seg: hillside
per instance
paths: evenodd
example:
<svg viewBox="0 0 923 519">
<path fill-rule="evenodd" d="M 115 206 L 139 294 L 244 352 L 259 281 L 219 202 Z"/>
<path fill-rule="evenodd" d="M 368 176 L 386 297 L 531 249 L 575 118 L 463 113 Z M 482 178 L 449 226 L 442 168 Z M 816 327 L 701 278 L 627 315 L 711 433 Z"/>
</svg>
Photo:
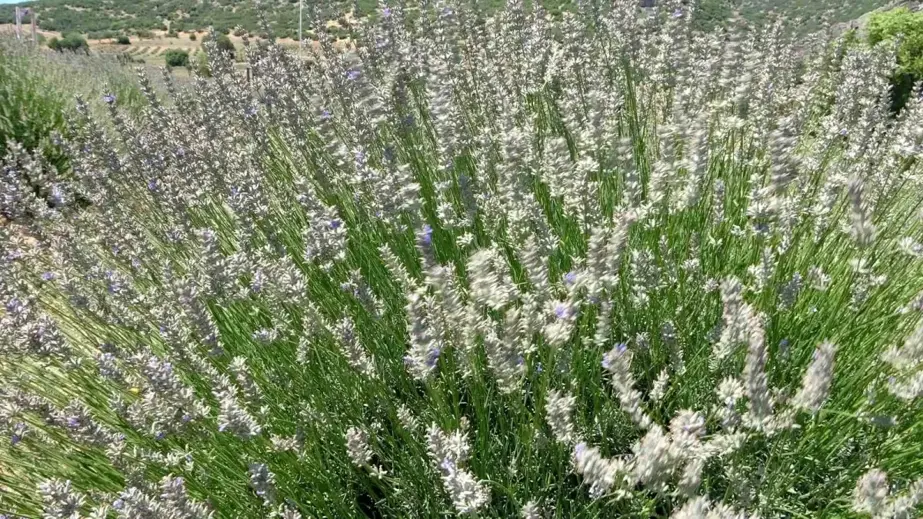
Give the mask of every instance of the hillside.
<svg viewBox="0 0 923 519">
<path fill-rule="evenodd" d="M 229 32 L 239 25 L 252 34 L 263 31 L 254 1 L 224 0 L 145 0 L 141 2 L 130 0 L 39 0 L 18 5 L 37 7 L 40 27 L 45 30 L 63 32 L 78 32 L 92 35 L 108 31 L 125 32 L 168 30 L 179 32 L 206 29 L 213 27 L 220 32 Z M 263 13 L 274 34 L 280 37 L 293 37 L 297 35 L 298 21 L 298 0 L 272 0 L 263 4 Z M 323 10 L 319 15 L 328 19 L 346 11 L 347 6 L 332 2 L 325 2 Z M 0 6 L 0 23 L 11 23 L 13 19 L 13 5 Z M 360 3 L 360 8 L 367 9 L 372 7 Z M 311 2 L 306 2 L 306 12 Z"/>
<path fill-rule="evenodd" d="M 112 32 L 131 32 L 157 30 L 186 31 L 213 28 L 226 33 L 239 25 L 252 34 L 263 32 L 255 4 L 252 0 L 90 0 L 37 0 L 19 5 L 38 7 L 40 28 L 51 31 L 85 33 L 99 38 L 112 36 Z M 856 19 L 868 11 L 888 5 L 888 0 L 701 0 L 696 17 L 698 27 L 707 28 L 726 20 L 736 9 L 747 19 L 759 20 L 774 12 L 804 19 L 806 30 L 819 27 L 823 13 L 832 12 L 831 23 Z M 299 0 L 270 0 L 263 3 L 263 13 L 274 34 L 279 37 L 297 37 Z M 373 13 L 377 5 L 375 0 L 305 2 L 305 10 L 318 9 L 318 16 L 328 20 L 336 18 L 342 13 L 352 9 L 360 15 Z M 569 8 L 568 0 L 542 0 L 543 5 L 552 13 Z M 492 11 L 503 4 L 503 0 L 472 0 L 484 11 Z M 0 9 L 0 24 L 13 22 L 13 5 L 2 5 Z M 346 33 L 344 28 L 332 28 L 333 33 Z M 644 4 L 653 4 L 657 0 L 638 0 Z"/>
</svg>

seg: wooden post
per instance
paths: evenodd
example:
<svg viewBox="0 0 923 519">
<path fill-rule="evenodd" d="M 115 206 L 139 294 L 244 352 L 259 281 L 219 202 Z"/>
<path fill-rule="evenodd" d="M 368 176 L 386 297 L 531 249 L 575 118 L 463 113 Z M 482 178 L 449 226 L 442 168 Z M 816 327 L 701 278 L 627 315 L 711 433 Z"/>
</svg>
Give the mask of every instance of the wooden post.
<svg viewBox="0 0 923 519">
<path fill-rule="evenodd" d="M 33 45 L 38 45 L 37 32 L 37 15 L 33 6 L 30 10 L 31 29 L 31 33 Z"/>
<path fill-rule="evenodd" d="M 16 36 L 16 38 L 21 40 L 22 35 L 21 34 L 21 17 L 22 15 L 20 7 L 15 7 L 14 16 L 15 27 L 14 29 Z"/>
</svg>

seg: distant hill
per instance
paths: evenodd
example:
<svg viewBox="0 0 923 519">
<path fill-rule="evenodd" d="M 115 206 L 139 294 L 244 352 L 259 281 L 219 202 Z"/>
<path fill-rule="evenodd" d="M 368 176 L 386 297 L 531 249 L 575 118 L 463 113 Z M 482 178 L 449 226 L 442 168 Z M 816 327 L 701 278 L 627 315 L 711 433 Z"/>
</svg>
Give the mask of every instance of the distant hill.
<svg viewBox="0 0 923 519">
<path fill-rule="evenodd" d="M 212 28 L 227 33 L 239 25 L 252 35 L 263 31 L 253 0 L 40 0 L 22 3 L 18 5 L 35 7 L 39 17 L 39 25 L 44 30 L 62 32 L 78 32 L 88 34 L 108 32 L 127 32 L 162 30 L 188 31 Z M 279 37 L 296 37 L 298 25 L 298 0 L 263 0 L 262 11 L 274 34 Z M 356 3 L 305 0 L 306 17 L 313 4 L 323 3 L 321 16 L 325 19 L 335 19 L 340 14 L 357 5 L 364 11 L 371 11 L 376 4 L 376 0 L 363 0 Z M 13 22 L 13 5 L 0 5 L 0 24 Z"/>
<path fill-rule="evenodd" d="M 98 37 L 111 37 L 111 33 L 159 30 L 190 31 L 213 27 L 222 32 L 229 32 L 239 25 L 252 34 L 263 32 L 253 0 L 37 0 L 19 4 L 37 7 L 40 28 L 50 31 L 83 33 Z M 738 10 L 747 19 L 759 20 L 774 12 L 804 18 L 807 30 L 820 28 L 822 14 L 831 10 L 833 16 L 827 21 L 834 23 L 853 20 L 872 10 L 891 4 L 888 0 L 701 0 L 695 18 L 698 28 L 709 28 L 722 23 Z M 264 0 L 262 11 L 274 35 L 278 37 L 296 37 L 298 24 L 298 0 Z M 320 9 L 318 16 L 330 21 L 351 10 L 360 15 L 373 13 L 377 6 L 377 0 L 305 0 L 306 10 Z M 569 0 L 540 0 L 549 11 L 556 12 L 570 7 Z M 14 8 L 10 5 L 0 5 L 0 24 L 12 22 Z M 485 11 L 491 11 L 504 4 L 504 0 L 472 0 L 480 4 Z M 330 31 L 341 32 L 348 31 L 348 27 L 332 27 Z M 654 4 L 659 0 L 639 0 L 639 4 Z"/>
</svg>

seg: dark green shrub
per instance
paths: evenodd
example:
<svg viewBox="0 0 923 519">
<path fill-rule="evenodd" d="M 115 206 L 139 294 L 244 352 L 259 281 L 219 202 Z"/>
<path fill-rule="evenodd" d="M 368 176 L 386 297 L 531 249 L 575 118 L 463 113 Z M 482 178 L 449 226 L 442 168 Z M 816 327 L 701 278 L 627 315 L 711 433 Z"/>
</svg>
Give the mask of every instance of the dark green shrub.
<svg viewBox="0 0 923 519">
<path fill-rule="evenodd" d="M 130 44 L 130 40 L 128 36 L 126 35 L 121 35 L 117 37 L 116 42 L 117 43 L 121 45 L 128 45 Z"/>
<path fill-rule="evenodd" d="M 189 55 L 188 51 L 176 49 L 169 49 L 164 54 L 166 65 L 170 67 L 185 67 L 189 65 Z"/>
<path fill-rule="evenodd" d="M 893 112 L 899 112 L 908 100 L 915 83 L 923 79 L 923 12 L 913 12 L 904 7 L 872 15 L 867 26 L 868 42 L 872 45 L 891 40 L 898 39 L 899 43 L 897 54 L 897 59 L 899 67 L 891 77 L 892 89 L 892 98 L 891 107 Z"/>
<path fill-rule="evenodd" d="M 56 51 L 70 51 L 75 52 L 82 51 L 89 55 L 89 47 L 86 41 L 82 35 L 74 33 L 71 33 L 64 36 L 63 39 L 52 38 L 48 43 L 49 48 Z"/>
<path fill-rule="evenodd" d="M 197 39 L 197 34 L 194 32 L 193 32 L 189 34 L 189 40 L 192 41 L 196 41 Z"/>
<path fill-rule="evenodd" d="M 215 41 L 218 48 L 223 51 L 230 53 L 233 58 L 236 49 L 233 43 L 228 36 L 224 34 L 219 34 Z"/>
</svg>

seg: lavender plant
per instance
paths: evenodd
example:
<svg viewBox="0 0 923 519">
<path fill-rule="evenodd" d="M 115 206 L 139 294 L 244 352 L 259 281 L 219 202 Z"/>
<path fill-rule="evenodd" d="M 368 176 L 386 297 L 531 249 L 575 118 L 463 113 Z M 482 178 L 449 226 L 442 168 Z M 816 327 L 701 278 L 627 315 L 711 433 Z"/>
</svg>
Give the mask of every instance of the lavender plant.
<svg viewBox="0 0 923 519">
<path fill-rule="evenodd" d="M 557 19 L 514 0 L 490 19 L 465 3 L 383 4 L 354 51 L 340 52 L 327 40 L 308 57 L 271 44 L 247 44 L 249 82 L 224 53 L 208 47 L 211 75 L 179 88 L 165 71 L 166 101 L 141 77 L 147 104 L 138 116 L 123 110 L 118 95 L 79 101 L 66 147 L 74 180 L 45 175 L 62 201 L 81 192 L 92 204 L 77 212 L 35 197 L 16 172 L 50 167 L 20 150 L 6 156 L 1 183 L 3 212 L 30 216 L 2 228 L 0 394 L 0 512 L 13 516 L 58 518 L 359 517 L 751 517 L 914 516 L 922 499 L 923 244 L 920 95 L 896 119 L 889 116 L 888 76 L 895 66 L 893 46 L 864 47 L 825 34 L 792 42 L 783 20 L 754 28 L 738 20 L 715 34 L 690 30 L 692 7 L 678 0 L 643 10 L 632 0 L 585 4 Z M 89 106 L 105 105 L 109 120 L 100 122 Z"/>
</svg>

